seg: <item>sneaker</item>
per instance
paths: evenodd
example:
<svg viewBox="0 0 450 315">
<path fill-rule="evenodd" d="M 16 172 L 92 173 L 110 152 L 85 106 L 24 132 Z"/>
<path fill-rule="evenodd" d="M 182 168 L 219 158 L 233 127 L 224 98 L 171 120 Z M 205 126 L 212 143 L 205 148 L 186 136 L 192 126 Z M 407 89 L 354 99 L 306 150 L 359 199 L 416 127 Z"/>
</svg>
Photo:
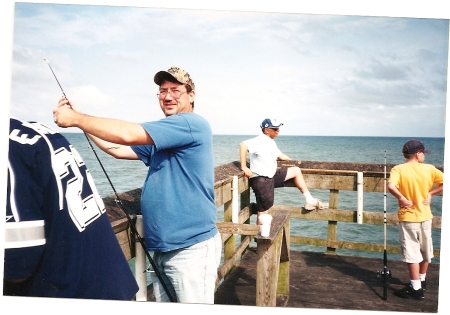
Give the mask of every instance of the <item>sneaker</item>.
<svg viewBox="0 0 450 315">
<path fill-rule="evenodd" d="M 421 286 L 423 291 L 426 291 L 426 280 L 422 281 L 421 282 Z"/>
<path fill-rule="evenodd" d="M 320 199 L 314 198 L 314 202 L 312 203 L 305 203 L 304 209 L 309 211 L 317 209 L 318 210 L 325 209 L 329 207 L 329 203 L 325 202 L 322 202 Z"/>
<path fill-rule="evenodd" d="M 415 289 L 410 285 L 412 284 L 409 284 L 403 288 L 395 291 L 394 294 L 402 298 L 419 300 L 424 299 L 423 289 L 421 288 L 417 290 L 413 290 Z"/>
</svg>

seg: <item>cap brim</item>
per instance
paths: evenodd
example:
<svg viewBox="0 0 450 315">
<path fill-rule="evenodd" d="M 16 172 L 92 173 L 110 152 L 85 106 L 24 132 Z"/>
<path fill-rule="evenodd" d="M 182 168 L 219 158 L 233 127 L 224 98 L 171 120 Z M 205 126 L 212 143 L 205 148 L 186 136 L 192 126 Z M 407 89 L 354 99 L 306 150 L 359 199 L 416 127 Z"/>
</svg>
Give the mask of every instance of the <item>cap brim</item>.
<svg viewBox="0 0 450 315">
<path fill-rule="evenodd" d="M 174 80 L 177 82 L 181 83 L 170 73 L 166 71 L 160 71 L 155 74 L 154 79 L 155 85 L 156 83 L 159 87 L 161 85 L 164 80 L 169 79 Z"/>
<path fill-rule="evenodd" d="M 433 153 L 432 152 L 432 150 L 425 148 L 423 152 L 427 154 Z"/>
</svg>

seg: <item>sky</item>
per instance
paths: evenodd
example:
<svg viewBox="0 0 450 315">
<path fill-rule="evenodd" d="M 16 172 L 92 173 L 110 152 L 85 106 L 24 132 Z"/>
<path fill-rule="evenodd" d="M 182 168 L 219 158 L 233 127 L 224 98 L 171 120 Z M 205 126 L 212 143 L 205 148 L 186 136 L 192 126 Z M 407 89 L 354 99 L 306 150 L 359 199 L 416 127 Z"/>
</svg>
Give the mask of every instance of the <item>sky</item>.
<svg viewBox="0 0 450 315">
<path fill-rule="evenodd" d="M 164 117 L 156 99 L 158 87 L 152 80 L 156 72 L 178 66 L 190 73 L 196 85 L 195 111 L 209 121 L 214 134 L 259 134 L 259 124 L 266 118 L 276 118 L 284 123 L 280 135 L 330 135 L 444 137 L 449 31 L 449 20 L 419 18 L 254 12 L 80 5 L 18 3 L 15 7 L 12 66 L 11 115 L 28 120 L 36 119 L 53 126 L 52 111 L 62 93 L 45 59 L 49 62 L 67 97 L 87 114 L 136 122 L 156 120 Z M 80 132 L 80 129 L 68 128 L 65 132 Z"/>
<path fill-rule="evenodd" d="M 178 66 L 190 73 L 196 86 L 195 112 L 209 120 L 214 134 L 258 134 L 261 121 L 272 116 L 285 123 L 279 135 L 309 135 L 445 137 L 448 71 L 449 13 L 445 1 L 384 1 L 296 1 L 238 1 L 216 2 L 172 0 L 168 3 L 153 1 L 51 1 L 20 3 L 8 0 L 1 2 L 1 49 L 0 68 L 3 128 L 6 135 L 8 116 L 44 122 L 62 132 L 80 132 L 76 128 L 60 129 L 53 122 L 51 113 L 62 93 L 45 59 L 49 61 L 67 97 L 86 114 L 140 122 L 163 119 L 156 96 L 158 88 L 152 80 L 156 72 Z M 151 305 L 132 303 L 133 312 L 166 310 L 170 306 Z M 11 303 L 15 308 L 34 309 L 39 301 L 34 300 L 33 307 L 0 296 L 0 302 Z M 185 311 L 193 306 L 198 313 L 212 310 L 201 306 L 170 305 L 172 311 Z M 110 302 L 82 301 L 83 309 L 100 305 L 106 309 L 111 307 Z M 440 311 L 450 308 L 450 301 L 440 298 Z M 77 308 L 80 304 L 66 300 L 61 306 Z M 441 284 L 449 277 L 446 268 L 441 268 Z M 441 265 L 449 260 L 442 250 Z M 7 148 L 6 139 L 0 136 L 2 148 Z M 6 163 L 7 150 L 3 149 L 2 162 Z M 302 309 L 302 313 L 315 314 L 315 310 Z M 283 315 L 299 311 L 283 309 Z M 446 239 L 446 229 L 442 229 L 442 240 Z M 269 313 L 270 309 L 260 309 L 261 314 Z M 232 309 L 244 312 L 248 307 Z M 114 305 L 114 311 L 122 305 Z M 6 178 L 6 171 L 0 177 Z"/>
</svg>

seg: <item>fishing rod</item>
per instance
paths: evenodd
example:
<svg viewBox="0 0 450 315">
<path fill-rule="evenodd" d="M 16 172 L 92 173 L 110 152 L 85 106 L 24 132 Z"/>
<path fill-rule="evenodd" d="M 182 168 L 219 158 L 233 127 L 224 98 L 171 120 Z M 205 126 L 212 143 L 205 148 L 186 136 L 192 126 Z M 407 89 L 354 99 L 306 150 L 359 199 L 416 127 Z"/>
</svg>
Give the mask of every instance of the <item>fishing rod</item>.
<svg viewBox="0 0 450 315">
<path fill-rule="evenodd" d="M 389 283 L 388 279 L 391 278 L 391 271 L 387 269 L 387 248 L 386 241 L 387 227 L 386 208 L 387 210 L 386 201 L 387 197 L 386 186 L 386 152 L 385 150 L 384 163 L 384 243 L 383 264 L 383 270 L 379 272 L 381 276 L 383 279 L 383 299 L 387 301 L 387 295 L 389 284 Z"/>
<path fill-rule="evenodd" d="M 88 142 L 90 147 L 93 152 L 103 171 L 116 197 L 115 201 L 118 206 L 122 209 L 126 216 L 128 221 L 131 228 L 132 234 L 136 236 L 144 251 L 154 271 L 162 285 L 171 302 L 175 302 L 175 301 L 167 287 L 160 273 L 148 251 L 144 241 L 137 230 L 128 212 L 124 207 L 122 202 L 103 165 L 87 134 L 83 131 L 84 134 Z M 47 63 L 62 92 L 65 98 L 68 99 L 61 86 L 48 60 L 44 59 Z M 145 272 L 146 272 L 150 269 L 147 268 Z"/>
</svg>

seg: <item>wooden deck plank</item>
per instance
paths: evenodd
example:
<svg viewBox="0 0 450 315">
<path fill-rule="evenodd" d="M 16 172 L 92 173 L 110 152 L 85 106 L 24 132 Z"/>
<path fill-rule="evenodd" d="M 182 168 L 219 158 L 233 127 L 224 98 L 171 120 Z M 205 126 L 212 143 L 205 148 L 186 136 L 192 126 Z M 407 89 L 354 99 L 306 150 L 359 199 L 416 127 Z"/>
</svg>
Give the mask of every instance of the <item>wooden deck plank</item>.
<svg viewBox="0 0 450 315">
<path fill-rule="evenodd" d="M 430 264 L 427 276 L 427 291 L 425 291 L 425 299 L 418 301 L 399 298 L 392 294 L 394 290 L 402 287 L 409 282 L 409 278 L 405 263 L 398 261 L 388 261 L 388 267 L 392 274 L 387 300 L 382 300 L 383 290 L 382 280 L 378 276 L 378 271 L 383 269 L 383 258 L 378 259 L 352 256 L 328 255 L 324 253 L 291 251 L 290 270 L 290 295 L 286 300 L 277 299 L 277 307 L 327 309 L 382 311 L 419 312 L 438 313 L 439 264 Z M 255 306 L 256 298 L 256 248 L 251 248 L 245 254 L 239 264 L 222 283 L 217 290 L 215 296 L 215 304 L 224 305 L 238 305 Z"/>
</svg>

